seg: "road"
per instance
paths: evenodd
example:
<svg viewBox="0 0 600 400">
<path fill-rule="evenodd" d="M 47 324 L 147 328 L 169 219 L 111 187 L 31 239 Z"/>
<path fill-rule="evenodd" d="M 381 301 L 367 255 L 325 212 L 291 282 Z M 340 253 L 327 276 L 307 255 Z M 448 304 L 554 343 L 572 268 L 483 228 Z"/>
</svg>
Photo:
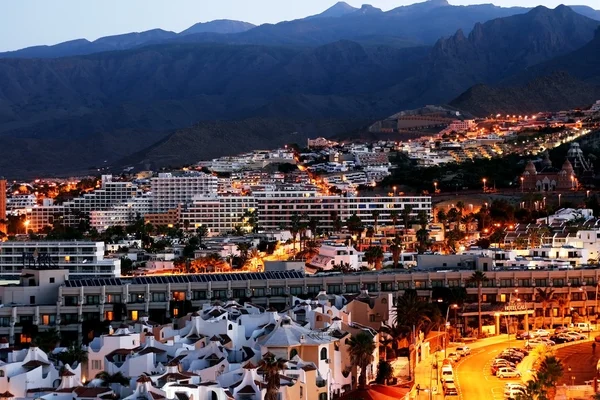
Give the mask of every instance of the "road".
<svg viewBox="0 0 600 400">
<path fill-rule="evenodd" d="M 583 385 L 585 382 L 594 378 L 596 374 L 596 367 L 600 354 L 600 346 L 593 352 L 591 342 L 586 342 L 565 347 L 557 350 L 556 355 L 563 362 L 565 369 L 563 377 L 559 383 L 560 385 L 565 384 L 569 385 L 572 384 L 572 377 L 575 376 L 575 385 Z M 568 371 L 568 367 L 571 367 L 571 372 Z"/>
<path fill-rule="evenodd" d="M 459 395 L 461 400 L 476 400 L 481 399 L 500 400 L 504 399 L 503 393 L 505 384 L 509 382 L 520 382 L 520 379 L 501 379 L 492 375 L 490 371 L 490 362 L 503 350 L 509 346 L 508 342 L 488 346 L 478 349 L 472 350 L 471 355 L 460 360 L 455 367 L 457 381 L 459 389 Z M 512 340 L 510 343 L 510 347 L 523 347 L 525 342 Z"/>
</svg>

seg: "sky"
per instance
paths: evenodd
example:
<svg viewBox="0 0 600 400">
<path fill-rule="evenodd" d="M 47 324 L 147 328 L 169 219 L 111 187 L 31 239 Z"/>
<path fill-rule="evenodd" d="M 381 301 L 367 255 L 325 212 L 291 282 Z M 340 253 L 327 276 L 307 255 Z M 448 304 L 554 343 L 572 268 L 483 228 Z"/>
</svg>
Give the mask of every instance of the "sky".
<svg viewBox="0 0 600 400">
<path fill-rule="evenodd" d="M 35 45 L 50 45 L 73 39 L 82 38 L 94 40 L 100 37 L 130 32 L 137 32 L 157 28 L 179 32 L 198 22 L 203 22 L 219 19 L 230 19 L 247 21 L 255 24 L 272 23 L 300 18 L 320 13 L 337 2 L 335 0 L 2 0 L 0 11 L 0 51 L 14 50 Z M 533 7 L 541 4 L 553 8 L 560 4 L 573 4 L 586 5 L 600 8 L 600 1 L 594 0 L 448 0 L 454 5 L 478 4 L 491 2 L 500 6 L 518 6 Z M 410 4 L 421 0 L 345 0 L 353 6 L 360 7 L 365 2 L 385 11 L 403 5 Z"/>
</svg>

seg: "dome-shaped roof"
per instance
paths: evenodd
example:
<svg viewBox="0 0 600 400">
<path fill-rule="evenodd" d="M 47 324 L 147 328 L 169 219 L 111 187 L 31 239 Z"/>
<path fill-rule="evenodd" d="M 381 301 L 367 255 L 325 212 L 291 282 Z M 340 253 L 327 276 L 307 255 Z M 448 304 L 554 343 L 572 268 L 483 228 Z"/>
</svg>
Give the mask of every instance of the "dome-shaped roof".
<svg viewBox="0 0 600 400">
<path fill-rule="evenodd" d="M 563 163 L 562 170 L 564 171 L 568 173 L 568 174 L 572 174 L 573 172 L 573 168 L 571 163 L 568 159 Z"/>
<path fill-rule="evenodd" d="M 546 152 L 544 156 L 544 160 L 542 162 L 542 167 L 545 168 L 550 168 L 552 167 L 552 163 L 549 157 L 549 154 Z"/>
<path fill-rule="evenodd" d="M 533 161 L 529 160 L 526 166 L 525 170 L 529 175 L 533 175 L 537 174 L 537 171 Z"/>
</svg>

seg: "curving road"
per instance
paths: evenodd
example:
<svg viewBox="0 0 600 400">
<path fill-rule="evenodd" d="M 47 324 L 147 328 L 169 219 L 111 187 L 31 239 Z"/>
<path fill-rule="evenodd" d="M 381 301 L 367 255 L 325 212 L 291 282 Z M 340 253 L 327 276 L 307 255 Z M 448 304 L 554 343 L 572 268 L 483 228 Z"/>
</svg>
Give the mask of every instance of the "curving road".
<svg viewBox="0 0 600 400">
<path fill-rule="evenodd" d="M 600 345 L 593 351 L 591 343 L 587 341 L 586 342 L 572 345 L 558 349 L 556 353 L 557 357 L 561 359 L 565 367 L 565 373 L 558 385 L 566 384 L 568 385 L 572 384 L 572 377 L 575 376 L 575 385 L 584 385 L 585 381 L 592 380 L 596 375 L 596 367 L 597 363 L 600 358 Z M 571 367 L 571 372 L 568 371 L 568 367 Z"/>
<path fill-rule="evenodd" d="M 488 346 L 472 350 L 471 355 L 460 360 L 455 367 L 457 384 L 459 388 L 459 395 L 461 400 L 504 400 L 504 385 L 508 382 L 520 382 L 520 379 L 501 379 L 492 375 L 490 371 L 490 362 L 503 350 L 509 346 L 508 340 L 507 342 Z M 525 342 L 512 340 L 509 347 L 523 347 Z"/>
</svg>

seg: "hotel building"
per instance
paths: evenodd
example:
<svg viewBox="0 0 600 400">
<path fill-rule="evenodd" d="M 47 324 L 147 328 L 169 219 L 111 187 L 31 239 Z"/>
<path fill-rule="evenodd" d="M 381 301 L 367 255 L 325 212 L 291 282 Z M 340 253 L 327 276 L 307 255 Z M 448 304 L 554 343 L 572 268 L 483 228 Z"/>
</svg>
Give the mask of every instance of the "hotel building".
<svg viewBox="0 0 600 400">
<path fill-rule="evenodd" d="M 164 213 L 177 208 L 192 201 L 194 195 L 211 195 L 217 193 L 218 185 L 218 177 L 209 174 L 198 172 L 190 172 L 182 175 L 178 175 L 171 173 L 160 173 L 158 176 L 151 179 L 151 188 L 153 199 L 152 207 L 154 213 Z"/>
<path fill-rule="evenodd" d="M 7 201 L 6 194 L 6 180 L 0 179 L 0 232 L 7 233 L 7 227 L 5 222 L 6 218 Z"/>
<path fill-rule="evenodd" d="M 0 243 L 0 276 L 4 279 L 18 279 L 24 268 L 40 267 L 48 269 L 63 269 L 73 279 L 77 278 L 110 277 L 120 276 L 120 259 L 104 259 L 105 247 L 104 242 L 72 241 L 58 242 L 46 241 L 34 242 L 9 241 Z"/>
<path fill-rule="evenodd" d="M 0 297 L 5 305 L 16 304 L 0 308 L 0 337 L 18 339 L 23 327 L 19 322 L 40 321 L 40 330 L 59 324 L 62 332 L 70 332 L 76 336 L 81 333 L 81 321 L 106 321 L 137 320 L 144 314 L 154 321 L 163 322 L 181 313 L 187 300 L 196 308 L 215 300 L 250 300 L 256 304 L 281 310 L 291 306 L 292 297 L 314 297 L 324 290 L 329 294 L 358 294 L 363 289 L 373 294 L 401 295 L 405 289 L 415 289 L 422 299 L 433 302 L 436 288 L 466 287 L 467 295 L 465 307 L 457 312 L 453 320 L 474 318 L 477 301 L 477 288 L 468 281 L 474 270 L 438 272 L 372 272 L 348 274 L 332 273 L 320 275 L 306 275 L 300 271 L 134 277 L 125 278 L 66 280 L 52 293 L 48 292 L 46 283 L 38 285 L 35 277 L 24 278 L 38 272 L 27 270 L 21 278 L 21 285 L 28 285 L 27 296 L 35 296 L 36 303 L 30 305 L 29 301 L 15 300 L 10 296 L 23 296 L 14 292 L 23 288 L 12 286 L 0 287 Z M 569 299 L 569 310 L 565 316 L 565 323 L 570 323 L 574 314 L 594 321 L 598 310 L 597 287 L 600 277 L 600 269 L 486 271 L 489 281 L 485 282 L 482 290 L 484 315 L 491 317 L 512 303 L 517 289 L 523 314 L 528 315 L 529 329 L 550 324 L 558 325 L 563 323 L 557 304 L 548 305 L 544 317 L 541 303 L 536 302 L 537 288 L 552 288 L 556 296 L 563 296 Z M 65 277 L 65 270 L 56 270 L 59 276 Z M 36 295 L 35 290 L 44 291 L 45 295 Z"/>
</svg>

